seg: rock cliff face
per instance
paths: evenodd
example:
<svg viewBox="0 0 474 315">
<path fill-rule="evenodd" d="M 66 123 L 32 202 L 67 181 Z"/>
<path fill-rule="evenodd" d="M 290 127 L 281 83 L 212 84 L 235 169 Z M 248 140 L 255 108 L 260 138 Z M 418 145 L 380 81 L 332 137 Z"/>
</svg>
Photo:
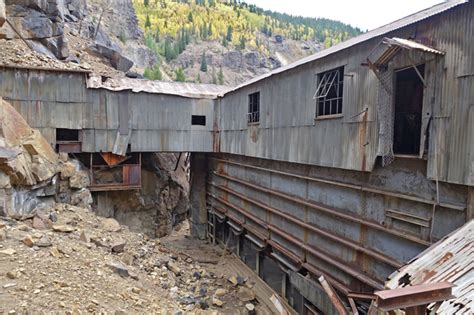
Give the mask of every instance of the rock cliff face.
<svg viewBox="0 0 474 315">
<path fill-rule="evenodd" d="M 60 157 L 56 154 L 47 141 L 37 130 L 32 129 L 15 109 L 8 103 L 0 99 L 0 215 L 16 217 L 27 216 L 34 214 L 42 209 L 51 207 L 62 198 L 64 202 L 88 208 L 92 203 L 92 198 L 88 189 L 89 181 L 87 172 L 81 170 L 77 162 L 69 161 L 65 154 Z"/>
<path fill-rule="evenodd" d="M 84 62 L 80 57 L 85 53 L 102 57 L 114 68 L 124 73 L 130 70 L 134 65 L 139 68 L 149 67 L 156 62 L 156 57 L 143 43 L 143 34 L 137 26 L 137 19 L 130 1 L 120 0 L 109 1 L 97 0 L 6 0 L 5 7 L 0 0 L 0 39 L 20 39 L 25 40 L 30 48 L 51 58 L 79 63 Z M 1 23 L 4 19 L 8 19 L 8 23 Z"/>
<path fill-rule="evenodd" d="M 5 5 L 4 0 L 0 0 L 0 27 L 2 27 L 4 23 L 6 18 Z"/>
</svg>

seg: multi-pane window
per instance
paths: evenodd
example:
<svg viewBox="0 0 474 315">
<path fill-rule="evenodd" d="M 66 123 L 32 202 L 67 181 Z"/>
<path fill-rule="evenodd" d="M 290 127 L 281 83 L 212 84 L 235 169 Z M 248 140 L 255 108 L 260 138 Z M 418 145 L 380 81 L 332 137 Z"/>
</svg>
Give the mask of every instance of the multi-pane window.
<svg viewBox="0 0 474 315">
<path fill-rule="evenodd" d="M 257 93 L 253 93 L 248 96 L 248 123 L 258 123 L 260 120 L 260 92 L 255 92 Z"/>
<path fill-rule="evenodd" d="M 335 69 L 318 74 L 318 84 L 316 92 L 314 96 L 316 100 L 317 110 L 316 108 L 317 117 L 324 116 L 342 114 L 343 96 L 344 67 L 340 67 Z"/>
</svg>

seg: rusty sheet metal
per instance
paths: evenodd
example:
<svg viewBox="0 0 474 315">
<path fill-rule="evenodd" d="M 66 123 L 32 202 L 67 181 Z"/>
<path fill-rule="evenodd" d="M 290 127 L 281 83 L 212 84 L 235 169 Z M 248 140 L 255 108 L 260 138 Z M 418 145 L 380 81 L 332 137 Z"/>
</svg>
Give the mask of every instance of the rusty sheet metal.
<svg viewBox="0 0 474 315">
<path fill-rule="evenodd" d="M 455 298 L 448 301 L 443 302 L 439 308 L 435 310 L 436 314 L 472 314 L 474 311 L 474 220 L 471 220 L 462 227 L 423 252 L 406 265 L 390 276 L 385 286 L 390 289 L 402 288 L 407 281 L 410 285 L 415 285 L 445 282 L 449 282 L 454 284 L 452 292 Z M 433 310 L 433 304 L 429 307 Z"/>
<path fill-rule="evenodd" d="M 109 79 L 103 82 L 101 77 L 92 76 L 87 79 L 87 87 L 91 89 L 106 89 L 112 91 L 121 91 L 130 90 L 136 93 L 142 92 L 156 94 L 164 94 L 180 96 L 190 98 L 197 98 L 216 99 L 218 95 L 223 94 L 229 90 L 229 88 L 224 86 L 209 84 L 181 83 L 173 82 L 167 82 L 125 78 Z"/>
<path fill-rule="evenodd" d="M 427 305 L 431 303 L 440 302 L 452 299 L 454 297 L 451 295 L 453 284 L 446 282 L 442 282 L 440 283 L 434 283 L 411 286 L 390 290 L 378 291 L 374 293 L 376 295 L 377 299 L 375 304 L 379 310 L 385 311 L 389 311 Z"/>
<path fill-rule="evenodd" d="M 414 49 L 435 54 L 444 55 L 445 53 L 441 51 L 437 50 L 433 48 L 411 40 L 400 38 L 395 37 L 393 38 L 385 38 L 383 42 L 388 45 L 401 47 L 405 49 Z"/>
<path fill-rule="evenodd" d="M 308 63 L 325 57 L 377 37 L 415 23 L 444 12 L 458 6 L 469 2 L 469 0 L 454 0 L 441 3 L 398 20 L 386 25 L 380 27 L 356 37 L 355 37 L 310 56 L 288 65 L 277 69 L 248 81 L 228 91 L 227 93 L 238 90 L 243 87 L 248 86 L 265 79 L 288 70 L 293 69 Z"/>
</svg>

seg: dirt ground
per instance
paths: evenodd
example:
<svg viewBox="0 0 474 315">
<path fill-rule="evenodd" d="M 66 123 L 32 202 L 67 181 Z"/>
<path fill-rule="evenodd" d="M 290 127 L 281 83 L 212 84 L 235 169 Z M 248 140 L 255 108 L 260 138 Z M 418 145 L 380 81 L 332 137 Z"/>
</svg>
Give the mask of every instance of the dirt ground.
<svg viewBox="0 0 474 315">
<path fill-rule="evenodd" d="M 227 255 L 221 249 L 189 237 L 189 226 L 186 221 L 168 237 L 160 239 L 149 239 L 144 234 L 130 232 L 127 227 L 119 225 L 115 220 L 98 217 L 89 210 L 68 205 L 57 205 L 45 220 L 26 218 L 18 220 L 0 218 L 0 314 L 22 314 L 51 313 L 82 314 L 89 313 L 112 314 L 152 313 L 163 314 L 247 314 L 246 307 L 256 306 L 258 313 L 270 313 L 264 306 L 259 304 L 251 281 L 235 273 L 229 262 L 238 258 Z"/>
</svg>

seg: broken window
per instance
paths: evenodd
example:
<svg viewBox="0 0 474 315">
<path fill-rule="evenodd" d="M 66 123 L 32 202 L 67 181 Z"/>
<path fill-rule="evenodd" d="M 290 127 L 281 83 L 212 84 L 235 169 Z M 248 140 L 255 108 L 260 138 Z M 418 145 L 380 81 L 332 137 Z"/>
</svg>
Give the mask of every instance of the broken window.
<svg viewBox="0 0 474 315">
<path fill-rule="evenodd" d="M 82 148 L 81 139 L 81 134 L 80 130 L 69 129 L 65 129 L 57 128 L 56 131 L 56 148 L 58 152 L 71 153 L 80 153 Z"/>
<path fill-rule="evenodd" d="M 206 116 L 202 115 L 192 115 L 192 119 L 191 124 L 194 125 L 206 126 Z"/>
<path fill-rule="evenodd" d="M 63 142 L 80 141 L 79 134 L 79 130 L 67 129 L 56 129 L 56 141 L 59 142 Z"/>
<path fill-rule="evenodd" d="M 248 96 L 249 99 L 248 104 L 248 123 L 258 123 L 260 120 L 260 92 L 255 92 L 257 93 L 253 93 Z"/>
<path fill-rule="evenodd" d="M 393 150 L 395 154 L 418 155 L 420 150 L 420 145 L 422 118 L 422 109 L 424 86 L 423 82 L 419 77 L 424 75 L 424 65 L 420 65 L 415 68 L 413 67 L 396 72 L 395 105 L 394 130 L 394 135 Z"/>
<path fill-rule="evenodd" d="M 316 113 L 317 117 L 333 115 L 342 114 L 343 95 L 344 67 L 340 67 L 335 69 L 318 74 L 318 85 L 314 97 L 316 99 L 317 107 Z"/>
</svg>

